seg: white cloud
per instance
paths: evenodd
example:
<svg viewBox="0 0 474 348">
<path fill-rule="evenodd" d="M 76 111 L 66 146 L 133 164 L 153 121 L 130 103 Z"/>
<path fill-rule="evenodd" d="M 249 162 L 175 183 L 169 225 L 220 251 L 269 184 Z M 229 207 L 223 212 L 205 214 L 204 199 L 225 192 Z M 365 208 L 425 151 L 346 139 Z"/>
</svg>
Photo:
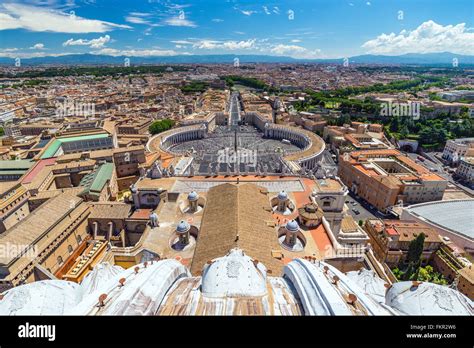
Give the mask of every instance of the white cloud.
<svg viewBox="0 0 474 348">
<path fill-rule="evenodd" d="M 174 10 L 178 10 L 190 7 L 193 5 L 189 4 L 174 4 L 170 3 L 166 4 L 167 3 L 163 4 L 169 9 Z M 160 0 L 156 0 L 152 2 L 165 2 L 167 1 Z M 149 0 L 150 4 L 152 1 L 153 0 Z"/>
<path fill-rule="evenodd" d="M 367 1 L 366 4 L 367 6 L 371 6 L 371 2 Z"/>
<path fill-rule="evenodd" d="M 136 16 L 126 16 L 125 19 L 127 22 L 135 24 L 150 24 L 150 22 L 140 17 Z"/>
<path fill-rule="evenodd" d="M 229 50 L 246 49 L 250 49 L 255 47 L 255 39 L 249 39 L 251 40 L 241 41 L 230 41 L 224 42 L 224 48 L 231 49 Z"/>
<path fill-rule="evenodd" d="M 299 39 L 292 39 L 291 42 L 294 43 L 298 43 L 302 41 Z"/>
<path fill-rule="evenodd" d="M 218 48 L 220 44 L 218 41 L 208 40 L 202 40 L 193 44 L 193 48 L 204 49 L 214 49 Z"/>
<path fill-rule="evenodd" d="M 252 14 L 256 13 L 256 11 L 246 10 L 240 10 L 241 13 L 247 16 L 251 16 Z"/>
<path fill-rule="evenodd" d="M 219 22 L 224 22 L 224 20 L 223 19 L 215 18 L 211 20 L 213 21 L 211 22 L 221 23 Z"/>
<path fill-rule="evenodd" d="M 62 44 L 64 47 L 69 46 L 89 46 L 92 48 L 100 48 L 104 47 L 104 45 L 110 41 L 110 37 L 109 35 L 105 35 L 105 36 L 90 40 L 82 39 L 73 40 L 72 38 L 68 40 Z"/>
<path fill-rule="evenodd" d="M 145 36 L 149 36 L 153 34 L 151 33 L 153 28 L 153 26 L 151 26 L 149 27 L 144 30 L 144 34 Z"/>
<path fill-rule="evenodd" d="M 191 41 L 183 40 L 173 40 L 170 42 L 177 44 L 185 45 L 189 44 L 193 44 L 192 43 Z"/>
<path fill-rule="evenodd" d="M 280 9 L 279 8 L 275 6 L 274 8 L 273 6 L 273 12 L 276 14 L 280 14 Z"/>
<path fill-rule="evenodd" d="M 48 53 L 48 54 L 43 51 L 37 52 L 16 52 L 19 50 L 15 48 L 16 49 L 6 49 L 0 50 L 0 57 L 11 58 L 13 59 L 18 58 L 24 58 L 43 57 L 47 57 L 49 56 L 54 57 L 66 55 L 70 54 L 72 53 L 65 53 L 67 52 L 59 53 Z"/>
<path fill-rule="evenodd" d="M 30 49 L 34 49 L 41 50 L 45 49 L 45 47 L 43 43 L 37 43 L 31 47 L 30 48 Z"/>
<path fill-rule="evenodd" d="M 280 44 L 271 48 L 270 52 L 279 55 L 288 55 L 295 58 L 304 58 L 309 59 L 321 57 L 320 53 L 322 52 L 318 49 L 314 50 L 310 50 L 301 46 L 295 45 L 288 45 Z"/>
<path fill-rule="evenodd" d="M 137 24 L 149 25 L 153 25 L 149 20 L 152 15 L 151 13 L 139 12 L 130 12 L 125 18 L 126 21 L 130 23 Z"/>
<path fill-rule="evenodd" d="M 179 54 L 175 50 L 161 50 L 157 49 L 145 50 L 135 50 L 137 49 L 122 50 L 110 48 L 103 48 L 99 50 L 91 52 L 89 53 L 100 55 L 123 56 L 135 56 L 139 57 L 154 56 L 171 56 Z M 182 54 L 187 54 L 185 53 L 179 53 Z"/>
<path fill-rule="evenodd" d="M 474 33 L 469 31 L 466 27 L 465 23 L 444 26 L 438 24 L 431 20 L 421 23 L 419 27 L 412 31 L 402 30 L 398 35 L 394 33 L 388 34 L 382 34 L 375 38 L 364 43 L 362 47 L 366 49 L 368 53 L 377 54 L 394 54 L 399 55 L 409 53 L 420 53 L 447 52 L 472 55 L 474 54 Z"/>
<path fill-rule="evenodd" d="M 238 41 L 225 41 L 205 40 L 201 40 L 193 44 L 193 48 L 204 49 L 219 49 L 230 50 L 249 49 L 256 48 L 255 44 L 257 40 L 253 39 Z"/>
<path fill-rule="evenodd" d="M 51 9 L 26 5 L 22 5 L 13 3 L 6 3 L 0 6 L 0 30 L 15 29 L 23 29 L 40 32 L 47 31 L 53 32 L 74 33 L 105 32 L 110 31 L 116 28 L 125 28 L 130 29 L 131 27 L 93 19 L 87 19 L 74 15 L 60 11 Z"/>
<path fill-rule="evenodd" d="M 289 45 L 279 44 L 277 45 L 271 49 L 271 52 L 275 53 L 280 55 L 288 53 L 292 51 L 302 50 L 302 47 L 295 45 Z"/>
<path fill-rule="evenodd" d="M 238 11 L 243 14 L 247 16 L 251 16 L 252 14 L 257 13 L 257 11 L 249 10 L 242 10 L 237 7 L 237 6 L 233 6 L 234 10 Z"/>
<path fill-rule="evenodd" d="M 152 15 L 150 13 L 138 12 L 130 12 L 129 14 L 130 16 L 143 17 L 148 17 Z"/>
<path fill-rule="evenodd" d="M 192 46 L 194 49 L 211 50 L 245 51 L 255 52 L 259 52 L 263 54 L 290 56 L 296 58 L 303 58 L 307 59 L 318 58 L 322 58 L 321 52 L 319 49 L 311 50 L 301 46 L 297 45 L 274 44 L 270 43 L 268 39 L 250 39 L 238 41 L 224 41 L 208 39 L 203 40 L 198 40 L 194 42 Z M 302 40 L 296 39 L 291 42 L 296 43 Z"/>
<path fill-rule="evenodd" d="M 177 16 L 178 17 L 173 17 L 169 18 L 164 21 L 165 23 L 166 24 L 170 26 L 189 27 L 197 27 L 197 25 L 193 22 L 184 18 Z"/>
<path fill-rule="evenodd" d="M 269 15 L 272 13 L 269 11 L 267 6 L 262 6 L 263 9 L 266 14 Z"/>
</svg>

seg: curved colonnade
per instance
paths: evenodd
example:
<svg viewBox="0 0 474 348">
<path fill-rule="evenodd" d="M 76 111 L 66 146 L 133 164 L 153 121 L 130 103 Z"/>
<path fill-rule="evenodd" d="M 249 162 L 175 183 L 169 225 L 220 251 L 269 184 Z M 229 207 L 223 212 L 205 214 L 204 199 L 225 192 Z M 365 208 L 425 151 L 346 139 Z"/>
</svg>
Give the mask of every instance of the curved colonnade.
<svg viewBox="0 0 474 348">
<path fill-rule="evenodd" d="M 251 116 L 254 126 L 264 133 L 264 137 L 279 140 L 288 140 L 294 145 L 298 146 L 301 150 L 284 156 L 283 159 L 292 168 L 298 168 L 312 169 L 316 168 L 322 157 L 325 147 L 325 143 L 320 137 L 313 133 L 306 130 L 288 126 L 278 125 L 267 122 L 264 123 L 262 117 L 257 114 L 247 115 Z M 201 123 L 189 126 L 179 127 L 162 133 L 150 139 L 147 145 L 148 151 L 153 152 L 158 151 L 175 156 L 179 156 L 183 153 L 170 150 L 171 146 L 178 143 L 205 138 L 208 131 L 206 124 Z"/>
</svg>

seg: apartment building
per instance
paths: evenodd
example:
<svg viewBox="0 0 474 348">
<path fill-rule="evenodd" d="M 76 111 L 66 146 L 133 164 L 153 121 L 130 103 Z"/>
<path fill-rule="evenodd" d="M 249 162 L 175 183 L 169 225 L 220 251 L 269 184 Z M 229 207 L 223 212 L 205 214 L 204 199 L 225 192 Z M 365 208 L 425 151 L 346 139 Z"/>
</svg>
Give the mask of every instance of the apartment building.
<svg viewBox="0 0 474 348">
<path fill-rule="evenodd" d="M 459 138 L 461 139 L 448 140 L 443 151 L 442 158 L 446 160 L 449 164 L 457 164 L 462 157 L 466 156 L 467 153 L 473 151 L 474 147 L 474 138 Z"/>
<path fill-rule="evenodd" d="M 460 177 L 461 179 L 466 181 L 470 184 L 474 184 L 474 157 L 464 157 L 459 161 L 459 165 L 456 171 L 456 175 Z"/>
<path fill-rule="evenodd" d="M 137 120 L 133 119 L 129 119 L 121 123 L 117 126 L 117 133 L 120 134 L 147 134 L 149 131 L 149 127 L 151 124 L 151 119 L 146 118 L 148 119 L 141 119 Z"/>
<path fill-rule="evenodd" d="M 353 192 L 381 211 L 386 211 L 393 206 L 399 204 L 411 204 L 441 200 L 447 185 L 447 181 L 441 177 L 420 166 L 397 150 L 389 149 L 385 150 L 372 150 L 356 151 L 339 156 L 339 176 L 344 183 Z"/>
<path fill-rule="evenodd" d="M 368 219 L 364 227 L 368 234 L 372 248 L 376 257 L 380 262 L 384 262 L 391 267 L 397 267 L 400 262 L 404 262 L 411 242 L 421 233 L 425 236 L 422 255 L 422 264 L 427 264 L 431 259 L 433 254 L 438 250 L 442 243 L 441 239 L 436 231 L 428 226 L 418 222 L 402 220 L 390 220 Z"/>
</svg>

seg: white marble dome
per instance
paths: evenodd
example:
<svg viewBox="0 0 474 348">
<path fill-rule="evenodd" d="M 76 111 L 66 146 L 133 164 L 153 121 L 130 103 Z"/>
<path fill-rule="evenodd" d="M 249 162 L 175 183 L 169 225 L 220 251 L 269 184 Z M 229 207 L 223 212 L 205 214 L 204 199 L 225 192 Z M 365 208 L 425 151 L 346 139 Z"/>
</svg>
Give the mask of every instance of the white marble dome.
<svg viewBox="0 0 474 348">
<path fill-rule="evenodd" d="M 439 285 L 427 282 L 420 282 L 416 283 L 409 281 L 394 283 L 390 289 L 386 292 L 386 304 L 404 315 L 474 315 L 473 301 L 472 301 L 460 292 L 443 285 Z"/>
<path fill-rule="evenodd" d="M 262 296 L 267 293 L 266 280 L 266 269 L 264 265 L 258 262 L 253 260 L 241 250 L 237 249 L 232 249 L 226 256 L 213 260 L 211 264 L 207 264 L 204 268 L 202 276 L 202 292 L 204 296 L 211 297 L 233 297 L 256 296 Z"/>
<path fill-rule="evenodd" d="M 0 315 L 63 315 L 71 308 L 78 304 L 82 297 L 83 292 L 80 285 L 72 282 L 60 280 L 46 280 L 25 284 L 8 290 L 3 293 L 3 297 L 0 304 Z"/>
</svg>

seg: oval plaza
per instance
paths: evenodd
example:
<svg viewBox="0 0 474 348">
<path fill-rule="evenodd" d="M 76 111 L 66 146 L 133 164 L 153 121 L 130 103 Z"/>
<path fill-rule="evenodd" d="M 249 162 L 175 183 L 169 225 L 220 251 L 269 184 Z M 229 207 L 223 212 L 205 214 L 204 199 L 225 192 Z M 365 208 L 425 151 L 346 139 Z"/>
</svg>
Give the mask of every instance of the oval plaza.
<svg viewBox="0 0 474 348">
<path fill-rule="evenodd" d="M 197 115 L 192 119 L 184 121 L 182 126 L 160 134 L 150 139 L 148 149 L 152 151 L 157 151 L 181 159 L 175 160 L 173 169 L 177 175 L 212 175 L 239 174 L 288 174 L 315 173 L 325 148 L 324 141 L 314 133 L 294 127 L 274 124 L 272 112 L 265 113 L 252 111 L 246 111 L 244 103 L 239 93 L 231 94 L 223 112 L 212 112 L 203 116 Z"/>
</svg>

